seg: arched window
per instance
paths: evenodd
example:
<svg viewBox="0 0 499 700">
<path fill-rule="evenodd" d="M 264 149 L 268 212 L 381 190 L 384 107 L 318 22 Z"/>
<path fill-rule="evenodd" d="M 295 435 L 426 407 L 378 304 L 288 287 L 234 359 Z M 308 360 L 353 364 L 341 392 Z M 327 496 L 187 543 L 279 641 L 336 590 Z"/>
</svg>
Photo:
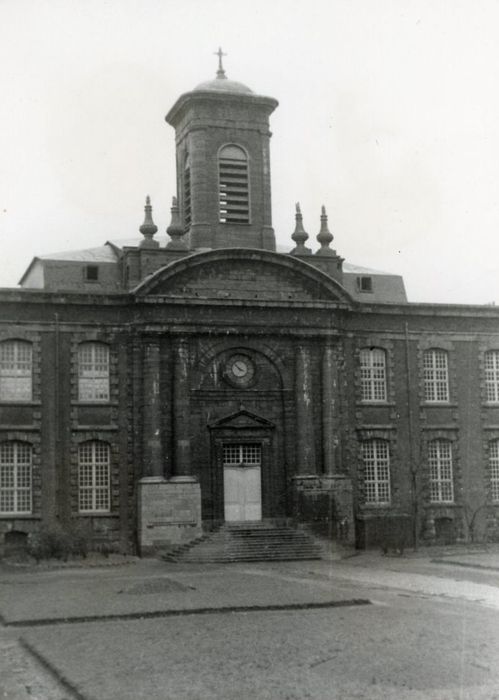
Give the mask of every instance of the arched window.
<svg viewBox="0 0 499 700">
<path fill-rule="evenodd" d="M 499 403 L 499 350 L 486 351 L 484 358 L 485 373 L 486 393 L 486 400 L 490 403 Z"/>
<path fill-rule="evenodd" d="M 78 351 L 78 397 L 80 401 L 99 402 L 105 402 L 109 401 L 109 347 L 105 344 L 97 342 L 85 342 L 80 344 Z"/>
<path fill-rule="evenodd" d="M 191 181 L 190 158 L 189 154 L 186 154 L 184 166 L 183 182 L 184 188 L 184 224 L 186 229 L 189 229 L 191 224 Z"/>
<path fill-rule="evenodd" d="M 244 149 L 234 145 L 228 145 L 221 149 L 218 162 L 219 172 L 219 220 L 223 223 L 235 223 L 244 224 L 249 223 L 249 186 L 248 159 Z"/>
<path fill-rule="evenodd" d="M 450 440 L 440 439 L 429 441 L 428 448 L 429 478 L 430 486 L 430 500 L 434 503 L 452 503 L 454 500 L 453 475 L 452 446 Z"/>
<path fill-rule="evenodd" d="M 385 402 L 387 397 L 386 386 L 386 355 L 385 350 L 378 348 L 361 348 L 360 353 L 361 396 L 362 401 L 371 402 Z"/>
<path fill-rule="evenodd" d="M 448 370 L 448 354 L 445 350 L 439 349 L 431 349 L 424 352 L 423 359 L 424 383 L 424 397 L 425 401 L 435 403 L 447 403 L 449 399 Z"/>
<path fill-rule="evenodd" d="M 382 439 L 371 439 L 362 443 L 362 456 L 364 467 L 365 501 L 368 504 L 389 504 L 391 499 L 390 492 L 390 468 L 389 445 L 387 441 Z"/>
<path fill-rule="evenodd" d="M 499 440 L 495 440 L 489 443 L 489 468 L 491 488 L 491 492 L 492 502 L 499 503 Z"/>
<path fill-rule="evenodd" d="M 7 340 L 0 343 L 0 401 L 15 401 L 20 402 L 31 401 L 32 397 L 32 343 L 21 340 Z"/>
<path fill-rule="evenodd" d="M 0 443 L 0 514 L 29 514 L 32 510 L 32 448 L 30 444 L 18 441 L 7 441 Z"/>
<path fill-rule="evenodd" d="M 100 441 L 87 441 L 79 445 L 78 456 L 79 512 L 83 513 L 98 512 L 109 512 L 110 508 L 110 448 L 108 443 Z"/>
</svg>

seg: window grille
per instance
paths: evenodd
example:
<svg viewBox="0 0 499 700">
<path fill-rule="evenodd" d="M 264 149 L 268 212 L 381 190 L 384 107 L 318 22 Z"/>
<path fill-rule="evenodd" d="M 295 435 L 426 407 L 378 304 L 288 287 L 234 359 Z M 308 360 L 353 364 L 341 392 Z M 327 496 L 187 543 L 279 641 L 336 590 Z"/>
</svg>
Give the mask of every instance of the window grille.
<svg viewBox="0 0 499 700">
<path fill-rule="evenodd" d="M 432 349 L 424 352 L 423 360 L 424 380 L 424 397 L 426 402 L 445 403 L 449 401 L 448 370 L 448 355 L 445 350 L 437 349 Z"/>
<path fill-rule="evenodd" d="M 491 486 L 491 494 L 493 502 L 499 502 L 499 440 L 491 441 L 489 448 L 489 463 Z"/>
<path fill-rule="evenodd" d="M 0 343 L 0 400 L 24 402 L 32 400 L 32 345 L 30 342 L 17 340 L 8 340 Z"/>
<path fill-rule="evenodd" d="M 79 503 L 79 512 L 108 512 L 110 508 L 110 449 L 108 443 L 97 441 L 84 442 L 79 446 L 78 457 Z"/>
<path fill-rule="evenodd" d="M 373 439 L 362 443 L 362 455 L 364 466 L 365 499 L 367 504 L 390 504 L 390 469 L 389 446 L 387 441 L 379 439 Z"/>
<path fill-rule="evenodd" d="M 0 443 L 0 514 L 29 514 L 32 510 L 32 446 L 26 443 L 14 441 Z"/>
<path fill-rule="evenodd" d="M 248 160 L 245 152 L 239 147 L 231 145 L 223 148 L 219 155 L 219 220 L 223 223 L 237 223 L 244 224 L 249 223 L 249 189 Z"/>
<path fill-rule="evenodd" d="M 428 447 L 429 459 L 430 485 L 430 501 L 436 503 L 452 503 L 454 499 L 453 490 L 453 475 L 452 452 L 452 445 L 448 440 L 438 439 L 430 442 Z"/>
<path fill-rule="evenodd" d="M 79 377 L 78 390 L 78 397 L 80 401 L 84 401 L 105 402 L 109 400 L 109 349 L 107 345 L 100 343 L 88 342 L 80 344 L 78 352 L 78 373 Z"/>
<path fill-rule="evenodd" d="M 362 348 L 360 352 L 361 393 L 361 401 L 374 402 L 385 402 L 387 397 L 386 386 L 386 354 L 384 350 L 380 348 Z"/>
<path fill-rule="evenodd" d="M 261 462 L 261 446 L 257 444 L 227 444 L 223 446 L 223 462 L 224 466 L 238 466 L 242 465 L 249 466 L 260 466 Z"/>
<path fill-rule="evenodd" d="M 487 402 L 492 403 L 499 403 L 499 350 L 492 350 L 485 353 L 484 363 L 485 367 L 486 397 Z"/>
</svg>

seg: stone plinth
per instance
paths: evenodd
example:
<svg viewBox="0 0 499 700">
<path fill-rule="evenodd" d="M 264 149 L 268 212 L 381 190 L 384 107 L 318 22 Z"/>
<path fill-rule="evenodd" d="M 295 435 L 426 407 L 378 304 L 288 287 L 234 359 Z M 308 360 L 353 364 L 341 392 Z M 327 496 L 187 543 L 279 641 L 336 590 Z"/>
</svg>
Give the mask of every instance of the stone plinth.
<svg viewBox="0 0 499 700">
<path fill-rule="evenodd" d="M 353 544 L 355 539 L 352 488 L 351 479 L 343 474 L 314 474 L 310 475 L 298 475 L 292 478 L 294 514 L 297 520 L 305 523 L 318 534 L 342 541 L 346 544 Z"/>
<path fill-rule="evenodd" d="M 174 477 L 168 481 L 160 477 L 147 477 L 140 480 L 138 496 L 138 529 L 139 551 L 142 556 L 153 554 L 159 551 L 166 551 L 176 546 L 188 543 L 202 534 L 201 514 L 201 495 L 200 486 L 196 479 L 189 477 Z"/>
</svg>

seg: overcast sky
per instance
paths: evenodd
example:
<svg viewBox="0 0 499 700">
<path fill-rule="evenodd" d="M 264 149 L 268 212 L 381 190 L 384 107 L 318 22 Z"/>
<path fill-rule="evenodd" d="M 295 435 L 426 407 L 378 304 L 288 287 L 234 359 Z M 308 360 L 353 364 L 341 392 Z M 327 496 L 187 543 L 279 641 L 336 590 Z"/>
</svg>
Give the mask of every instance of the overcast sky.
<svg viewBox="0 0 499 700">
<path fill-rule="evenodd" d="M 130 0 L 0 0 L 0 286 L 15 286 L 34 255 L 99 246 L 107 240 L 134 237 L 142 221 L 145 195 L 151 194 L 156 223 L 162 231 L 168 225 L 171 196 L 175 194 L 174 132 L 163 119 L 178 95 L 215 76 L 217 59 L 212 53 L 223 46 L 227 76 L 280 101 L 271 121 L 273 218 L 278 244 L 292 247 L 295 201 L 300 201 L 306 228 L 316 249 L 321 203 L 326 205 L 336 250 L 351 263 L 403 274 L 410 300 L 461 303 L 499 302 L 499 0 Z"/>
</svg>

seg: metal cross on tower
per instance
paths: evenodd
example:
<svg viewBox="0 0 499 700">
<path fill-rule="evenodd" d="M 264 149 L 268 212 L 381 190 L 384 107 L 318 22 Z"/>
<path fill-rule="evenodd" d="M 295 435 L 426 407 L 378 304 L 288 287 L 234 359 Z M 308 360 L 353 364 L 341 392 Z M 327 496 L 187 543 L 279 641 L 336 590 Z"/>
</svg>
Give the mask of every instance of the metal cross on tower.
<svg viewBox="0 0 499 700">
<path fill-rule="evenodd" d="M 218 51 L 213 54 L 217 55 L 219 60 L 218 64 L 217 77 L 218 78 L 226 78 L 225 72 L 223 66 L 222 60 L 223 56 L 226 56 L 227 54 L 223 52 L 221 48 L 219 47 Z"/>
</svg>

